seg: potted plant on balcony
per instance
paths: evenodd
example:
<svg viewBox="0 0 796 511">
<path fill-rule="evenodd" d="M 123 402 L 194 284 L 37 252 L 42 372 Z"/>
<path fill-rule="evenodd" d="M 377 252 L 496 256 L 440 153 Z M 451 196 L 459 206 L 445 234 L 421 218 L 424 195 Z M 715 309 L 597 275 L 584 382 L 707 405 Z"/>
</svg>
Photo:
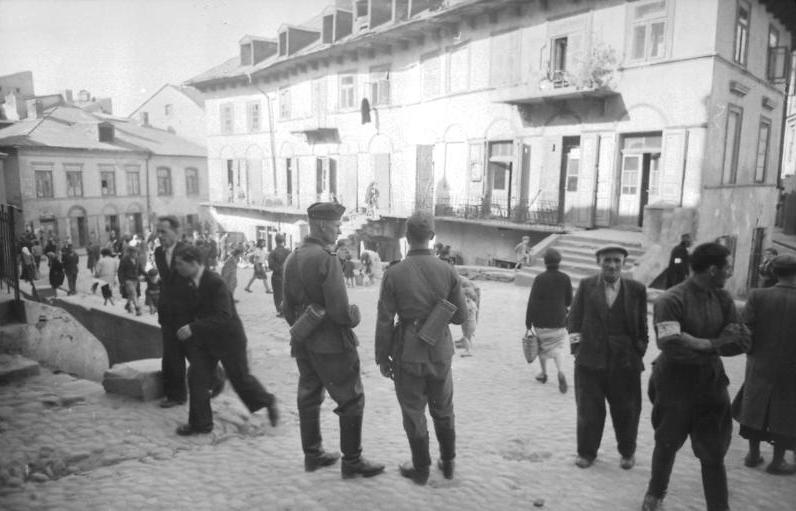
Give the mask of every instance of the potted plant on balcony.
<svg viewBox="0 0 796 511">
<path fill-rule="evenodd" d="M 567 72 L 567 82 L 578 90 L 583 89 L 597 89 L 612 88 L 616 70 L 618 66 L 618 61 L 615 50 L 611 47 L 603 43 L 595 43 L 592 47 L 589 53 L 577 67 L 576 65 L 571 72 Z"/>
</svg>

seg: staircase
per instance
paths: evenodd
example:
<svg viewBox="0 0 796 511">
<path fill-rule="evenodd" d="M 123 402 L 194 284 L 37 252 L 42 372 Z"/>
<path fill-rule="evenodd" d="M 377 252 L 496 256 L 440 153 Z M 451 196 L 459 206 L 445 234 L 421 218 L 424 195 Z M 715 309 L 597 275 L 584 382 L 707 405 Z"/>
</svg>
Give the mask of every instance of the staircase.
<svg viewBox="0 0 796 511">
<path fill-rule="evenodd" d="M 560 252 L 562 259 L 558 269 L 565 273 L 571 278 L 574 290 L 583 278 L 596 274 L 599 270 L 594 253 L 599 247 L 609 244 L 622 246 L 627 249 L 629 254 L 622 274 L 628 274 L 632 271 L 635 261 L 645 253 L 641 242 L 644 236 L 640 233 L 617 232 L 608 229 L 561 235 L 546 248 L 554 248 Z M 546 270 L 543 259 L 544 249 L 535 255 L 535 262 L 531 265 L 525 266 L 518 271 L 514 281 L 516 285 L 525 286 L 531 286 L 536 276 Z"/>
<path fill-rule="evenodd" d="M 369 220 L 378 220 L 379 216 L 369 216 L 364 213 L 356 213 L 352 212 L 344 215 L 340 228 L 341 232 L 340 238 L 345 239 L 355 234 L 367 224 Z"/>
</svg>

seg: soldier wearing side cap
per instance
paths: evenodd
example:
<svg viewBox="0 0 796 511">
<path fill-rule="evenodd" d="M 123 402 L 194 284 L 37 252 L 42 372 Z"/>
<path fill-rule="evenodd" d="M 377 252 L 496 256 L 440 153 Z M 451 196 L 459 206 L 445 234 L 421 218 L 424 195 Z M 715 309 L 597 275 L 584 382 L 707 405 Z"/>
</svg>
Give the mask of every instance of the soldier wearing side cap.
<svg viewBox="0 0 796 511">
<path fill-rule="evenodd" d="M 311 471 L 334 464 L 340 456 L 337 452 L 328 452 L 323 449 L 320 425 L 320 408 L 326 391 L 338 405 L 334 412 L 339 416 L 340 434 L 340 449 L 344 455 L 341 467 L 342 478 L 374 476 L 384 471 L 384 465 L 369 462 L 361 454 L 361 435 L 364 404 L 364 394 L 360 374 L 360 363 L 357 349 L 358 341 L 353 329 L 361 321 L 358 307 L 349 304 L 345 282 L 339 260 L 331 249 L 340 233 L 340 220 L 345 208 L 337 203 L 315 203 L 307 209 L 310 233 L 304 241 L 286 260 L 284 266 L 284 290 L 282 311 L 288 323 L 293 326 L 310 306 L 326 310 L 319 325 L 304 339 L 291 339 L 291 354 L 295 357 L 299 373 L 297 398 L 302 446 L 305 456 L 305 471 Z"/>
<path fill-rule="evenodd" d="M 454 324 L 462 324 L 467 318 L 468 311 L 459 276 L 453 267 L 437 258 L 428 247 L 434 235 L 434 217 L 425 213 L 416 212 L 407 220 L 406 235 L 410 248 L 405 259 L 386 270 L 382 281 L 375 338 L 376 361 L 383 376 L 394 378 L 397 398 L 402 410 L 404 428 L 407 435 L 413 460 L 400 466 L 401 474 L 419 484 L 426 484 L 430 473 L 429 438 L 425 414 L 426 404 L 429 408 L 440 449 L 439 467 L 447 479 L 453 478 L 455 451 L 455 435 L 451 362 L 455 350 L 448 325 L 443 325 L 440 336 L 432 346 L 417 334 L 442 298 L 457 307 L 449 321 Z M 398 327 L 393 326 L 397 315 Z"/>
<path fill-rule="evenodd" d="M 572 337 L 579 340 L 574 351 L 576 357 L 574 378 L 577 413 L 577 451 L 576 466 L 586 468 L 592 465 L 597 455 L 604 428 L 607 401 L 609 406 L 621 458 L 620 465 L 624 470 L 634 467 L 637 435 L 641 408 L 641 373 L 643 369 L 643 359 L 648 343 L 646 287 L 631 278 L 622 278 L 621 273 L 628 251 L 622 246 L 610 245 L 598 249 L 595 254 L 600 268 L 600 274 L 582 280 L 576 293 L 568 320 L 568 329 Z"/>
</svg>

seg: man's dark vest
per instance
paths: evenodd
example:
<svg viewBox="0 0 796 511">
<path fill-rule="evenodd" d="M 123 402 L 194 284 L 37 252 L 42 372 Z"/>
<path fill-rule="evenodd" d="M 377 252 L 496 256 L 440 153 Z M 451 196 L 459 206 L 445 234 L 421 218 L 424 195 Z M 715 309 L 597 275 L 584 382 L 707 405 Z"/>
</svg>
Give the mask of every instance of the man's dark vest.
<svg viewBox="0 0 796 511">
<path fill-rule="evenodd" d="M 625 336 L 630 335 L 630 331 L 627 325 L 627 318 L 624 301 L 625 286 L 621 284 L 619 292 L 612 306 L 608 308 L 607 327 L 607 336 Z"/>
</svg>

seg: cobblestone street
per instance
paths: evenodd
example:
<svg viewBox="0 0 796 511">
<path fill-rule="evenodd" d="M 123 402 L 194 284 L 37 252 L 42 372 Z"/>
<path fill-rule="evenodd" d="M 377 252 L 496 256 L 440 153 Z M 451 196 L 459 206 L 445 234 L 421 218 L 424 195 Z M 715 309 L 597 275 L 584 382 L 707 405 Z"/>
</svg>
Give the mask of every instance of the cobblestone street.
<svg viewBox="0 0 796 511">
<path fill-rule="evenodd" d="M 251 509 L 286 510 L 388 509 L 392 511 L 424 509 L 504 510 L 540 508 L 558 511 L 593 510 L 638 510 L 646 488 L 653 445 L 649 402 L 644 398 L 636 466 L 632 471 L 621 471 L 612 430 L 607 424 L 600 455 L 592 469 L 575 468 L 575 408 L 573 392 L 561 395 L 555 383 L 540 384 L 534 380 L 539 364 L 529 367 L 522 357 L 521 343 L 528 288 L 482 281 L 482 309 L 472 357 L 454 359 L 455 405 L 457 416 L 458 452 L 455 480 L 449 482 L 434 470 L 427 487 L 419 487 L 400 476 L 396 467 L 410 456 L 391 382 L 381 377 L 373 357 L 373 337 L 378 287 L 350 289 L 351 301 L 360 305 L 364 318 L 358 329 L 366 400 L 363 442 L 365 457 L 387 464 L 386 474 L 368 480 L 341 481 L 338 465 L 312 473 L 304 473 L 295 406 L 297 371 L 289 352 L 286 323 L 275 316 L 272 299 L 257 282 L 251 295 L 238 288 L 239 310 L 247 329 L 254 373 L 279 399 L 283 421 L 278 428 L 263 427 L 262 419 L 251 420 L 230 388 L 213 402 L 217 424 L 213 434 L 187 439 L 175 436 L 173 428 L 187 419 L 187 407 L 162 411 L 155 402 L 142 403 L 104 394 L 100 385 L 45 371 L 20 383 L 0 387 L 0 459 L 48 465 L 49 474 L 22 482 L 27 473 L 1 473 L 10 484 L 0 487 L 0 508 L 11 510 L 40 509 Z M 796 478 L 767 475 L 762 468 L 745 469 L 742 460 L 746 447 L 736 429 L 727 459 L 731 506 L 735 510 L 788 511 L 796 500 Z M 699 467 L 687 443 L 677 461 L 666 501 L 669 510 L 704 510 Z M 337 449 L 338 427 L 329 399 L 322 414 L 326 448 Z M 733 396 L 742 381 L 744 358 L 725 359 Z M 566 377 L 572 382 L 572 358 L 567 356 Z M 238 279 L 245 284 L 252 270 L 240 270 Z M 653 342 L 646 358 L 648 368 L 656 353 Z M 764 446 L 763 455 L 770 460 L 770 449 Z M 436 456 L 436 441 L 432 439 L 432 455 Z M 649 373 L 642 374 L 645 387 Z"/>
</svg>

